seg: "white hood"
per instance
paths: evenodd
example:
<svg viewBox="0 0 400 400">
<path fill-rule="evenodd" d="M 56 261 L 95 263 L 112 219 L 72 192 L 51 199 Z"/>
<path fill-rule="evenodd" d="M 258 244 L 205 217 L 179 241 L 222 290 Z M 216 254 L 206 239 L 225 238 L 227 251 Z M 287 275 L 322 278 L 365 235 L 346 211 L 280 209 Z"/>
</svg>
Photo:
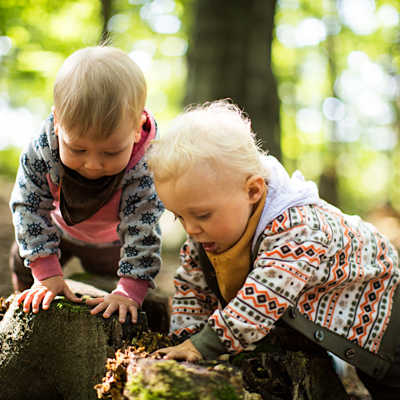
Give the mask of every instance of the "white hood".
<svg viewBox="0 0 400 400">
<path fill-rule="evenodd" d="M 300 206 L 314 204 L 318 204 L 320 200 L 317 187 L 315 183 L 311 181 L 306 181 L 300 171 L 295 171 L 291 178 L 285 169 L 279 161 L 274 156 L 267 156 L 263 158 L 263 165 L 269 173 L 268 182 L 268 191 L 263 211 L 253 239 L 253 248 L 258 237 L 269 223 L 287 209 L 294 206 Z"/>
</svg>

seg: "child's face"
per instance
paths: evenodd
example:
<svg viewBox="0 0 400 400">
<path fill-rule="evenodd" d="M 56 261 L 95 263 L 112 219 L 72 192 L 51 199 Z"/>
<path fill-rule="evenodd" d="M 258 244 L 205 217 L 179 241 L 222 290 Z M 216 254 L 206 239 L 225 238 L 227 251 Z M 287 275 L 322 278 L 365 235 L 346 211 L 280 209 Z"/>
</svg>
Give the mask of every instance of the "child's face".
<svg viewBox="0 0 400 400">
<path fill-rule="evenodd" d="M 55 132 L 58 137 L 60 158 L 64 165 L 74 170 L 87 179 L 96 179 L 117 174 L 125 168 L 129 162 L 133 147 L 140 139 L 140 134 L 142 126 L 145 120 L 144 115 L 139 127 L 135 129 L 132 124 L 130 118 L 124 118 L 116 129 L 108 138 L 103 140 L 93 139 L 89 133 L 84 137 L 79 137 L 79 135 L 72 135 L 61 127 L 55 118 Z"/>
<path fill-rule="evenodd" d="M 190 170 L 176 180 L 160 182 L 155 180 L 156 189 L 163 203 L 181 222 L 185 230 L 193 239 L 202 244 L 204 249 L 211 253 L 220 253 L 232 247 L 240 238 L 244 232 L 255 205 L 263 195 L 265 188 L 264 179 L 260 176 L 252 176 L 239 182 L 233 175 L 227 174 L 220 176 L 208 166 L 202 166 Z"/>
</svg>

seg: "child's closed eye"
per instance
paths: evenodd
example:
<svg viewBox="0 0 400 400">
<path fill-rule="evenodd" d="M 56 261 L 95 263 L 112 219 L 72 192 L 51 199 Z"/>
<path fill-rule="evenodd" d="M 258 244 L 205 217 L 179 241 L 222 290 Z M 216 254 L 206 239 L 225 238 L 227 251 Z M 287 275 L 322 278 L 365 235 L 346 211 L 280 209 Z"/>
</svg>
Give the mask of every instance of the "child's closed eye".
<svg viewBox="0 0 400 400">
<path fill-rule="evenodd" d="M 120 154 L 122 151 L 118 151 L 114 152 L 104 152 L 105 156 L 112 157 Z"/>
<path fill-rule="evenodd" d="M 86 152 L 86 150 L 82 149 L 77 149 L 69 148 L 70 151 L 75 154 L 82 154 Z"/>
<path fill-rule="evenodd" d="M 195 217 L 199 220 L 204 220 L 208 219 L 211 215 L 211 213 L 207 213 L 199 215 L 198 215 Z"/>
</svg>

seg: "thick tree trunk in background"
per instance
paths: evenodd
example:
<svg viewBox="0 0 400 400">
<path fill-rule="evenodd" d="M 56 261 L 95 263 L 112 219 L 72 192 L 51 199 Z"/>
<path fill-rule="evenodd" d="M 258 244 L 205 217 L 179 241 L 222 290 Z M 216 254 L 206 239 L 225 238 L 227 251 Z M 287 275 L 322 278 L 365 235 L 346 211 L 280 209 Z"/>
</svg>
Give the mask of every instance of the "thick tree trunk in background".
<svg viewBox="0 0 400 400">
<path fill-rule="evenodd" d="M 188 54 L 188 77 L 185 104 L 199 103 L 224 98 L 230 98 L 242 108 L 251 118 L 253 128 L 262 144 L 271 154 L 279 158 L 281 154 L 280 145 L 279 104 L 276 82 L 271 69 L 271 46 L 273 34 L 273 25 L 276 0 L 267 1 L 251 0 L 233 0 L 228 2 L 211 0 L 203 0 L 194 3 L 194 19 Z"/>
<path fill-rule="evenodd" d="M 108 29 L 108 22 L 112 15 L 112 0 L 101 0 L 101 13 L 103 21 L 103 25 L 100 43 L 104 43 L 108 41 L 109 39 L 110 33 Z"/>
</svg>

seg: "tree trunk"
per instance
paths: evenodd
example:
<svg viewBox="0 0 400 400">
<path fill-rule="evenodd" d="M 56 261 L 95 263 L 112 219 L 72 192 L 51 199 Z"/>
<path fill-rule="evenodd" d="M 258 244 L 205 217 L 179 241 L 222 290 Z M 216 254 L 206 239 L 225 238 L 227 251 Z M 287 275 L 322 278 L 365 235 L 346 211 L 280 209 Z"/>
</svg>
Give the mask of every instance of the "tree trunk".
<svg viewBox="0 0 400 400">
<path fill-rule="evenodd" d="M 281 157 L 280 143 L 279 104 L 276 83 L 271 67 L 271 46 L 273 34 L 273 24 L 276 0 L 267 1 L 251 0 L 233 0 L 228 3 L 222 1 L 202 0 L 194 4 L 195 11 L 188 55 L 188 70 L 187 91 L 184 104 L 199 103 L 219 99 L 230 98 L 248 114 L 252 121 L 252 126 L 264 148 L 277 158 Z"/>
</svg>

